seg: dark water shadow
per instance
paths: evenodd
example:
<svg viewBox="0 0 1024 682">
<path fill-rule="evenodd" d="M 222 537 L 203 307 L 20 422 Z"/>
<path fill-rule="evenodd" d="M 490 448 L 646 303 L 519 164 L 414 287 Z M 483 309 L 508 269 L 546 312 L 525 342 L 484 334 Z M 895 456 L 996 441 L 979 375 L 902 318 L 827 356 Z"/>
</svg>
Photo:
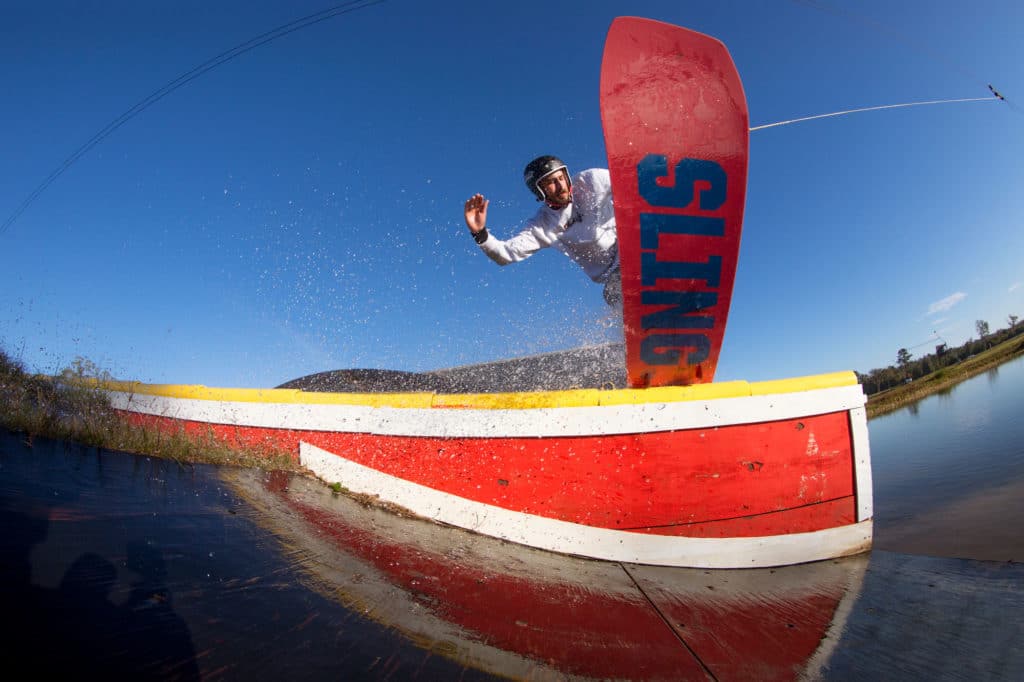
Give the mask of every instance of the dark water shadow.
<svg viewBox="0 0 1024 682">
<path fill-rule="evenodd" d="M 49 680 L 59 677 L 140 680 L 460 679 L 483 680 L 494 676 L 451 660 L 442 641 L 437 647 L 408 639 L 359 610 L 308 588 L 301 581 L 300 554 L 291 554 L 272 536 L 255 524 L 251 512 L 227 488 L 215 467 L 194 466 L 37 439 L 28 447 L 15 435 L 0 431 L 0 601 L 14 633 L 0 640 L 4 662 Z"/>
<path fill-rule="evenodd" d="M 127 567 L 143 576 L 124 603 L 114 602 L 119 570 L 112 561 L 90 550 L 79 554 L 70 564 L 54 589 L 32 583 L 33 549 L 48 539 L 51 515 L 67 509 L 68 495 L 52 504 L 47 498 L 24 498 L 5 487 L 0 510 L 0 528 L 4 528 L 0 551 L 0 602 L 11 621 L 3 640 L 4 660 L 17 660 L 22 669 L 28 668 L 45 679 L 58 676 L 90 674 L 110 679 L 199 680 L 200 676 L 189 628 L 174 611 L 171 591 L 164 582 L 161 567 L 165 564 L 160 547 L 133 541 L 128 544 Z M 21 509 L 9 508 L 19 501 Z"/>
<path fill-rule="evenodd" d="M 20 626 L 4 643 L 6 661 L 45 675 L 122 679 L 463 679 L 684 679 L 752 680 L 945 679 L 955 670 L 973 679 L 1020 679 L 1024 654 L 1015 644 L 1024 636 L 1024 569 L 1021 565 L 947 560 L 879 552 L 840 560 L 771 569 L 716 571 L 629 565 L 580 559 L 530 549 L 361 504 L 307 477 L 229 468 L 190 467 L 134 456 L 38 442 L 32 450 L 0 432 L 0 511 L 5 615 Z"/>
<path fill-rule="evenodd" d="M 32 584 L 27 569 L 32 546 L 45 538 L 45 521 L 30 515 L 5 510 L 0 513 L 2 527 L 20 538 L 3 546 L 2 602 L 8 616 L 16 616 L 14 631 L 4 639 L 9 654 L 42 676 L 88 673 L 114 679 L 199 680 L 199 672 L 188 627 L 174 612 L 169 591 L 165 586 L 151 582 L 140 586 L 127 603 L 119 605 L 111 597 L 119 574 L 115 565 L 103 557 L 91 552 L 81 554 L 66 571 L 58 587 L 51 589 Z M 159 558 L 158 551 L 151 549 L 149 554 Z"/>
</svg>

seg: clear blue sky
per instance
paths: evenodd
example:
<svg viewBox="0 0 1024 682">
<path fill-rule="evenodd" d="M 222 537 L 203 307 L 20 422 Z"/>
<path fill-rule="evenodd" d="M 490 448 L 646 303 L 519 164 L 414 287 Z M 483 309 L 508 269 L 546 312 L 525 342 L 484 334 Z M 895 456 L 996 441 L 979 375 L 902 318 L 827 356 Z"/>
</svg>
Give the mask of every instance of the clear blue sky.
<svg viewBox="0 0 1024 682">
<path fill-rule="evenodd" d="M 763 379 L 892 365 L 901 346 L 918 356 L 932 350 L 936 333 L 953 346 L 975 335 L 975 319 L 1002 329 L 1011 313 L 1024 318 L 1024 40 L 1024 3 L 1007 1 L 811 1 L 475 3 L 392 0 L 342 15 L 261 46 L 193 80 L 125 123 L 54 181 L 0 237 L 0 346 L 32 369 L 52 373 L 83 355 L 122 379 L 224 386 L 271 386 L 315 371 L 362 367 L 425 370 L 621 339 L 621 330 L 610 325 L 599 287 L 554 250 L 502 269 L 481 255 L 462 224 L 461 203 L 478 190 L 491 198 L 489 224 L 499 236 L 509 236 L 537 206 L 521 183 L 521 167 L 536 154 L 556 153 L 576 169 L 606 165 L 598 102 L 599 67 L 605 34 L 614 15 L 629 14 L 664 20 L 712 35 L 728 46 L 743 81 L 753 125 L 841 110 L 907 102 L 986 96 L 991 82 L 1011 100 L 903 108 L 825 119 L 752 133 L 747 203 L 737 281 L 717 379 Z M 15 0 L 0 7 L 0 218 L 4 219 L 84 142 L 145 97 L 208 59 L 277 26 L 332 6 L 328 1 L 38 2 Z"/>
</svg>

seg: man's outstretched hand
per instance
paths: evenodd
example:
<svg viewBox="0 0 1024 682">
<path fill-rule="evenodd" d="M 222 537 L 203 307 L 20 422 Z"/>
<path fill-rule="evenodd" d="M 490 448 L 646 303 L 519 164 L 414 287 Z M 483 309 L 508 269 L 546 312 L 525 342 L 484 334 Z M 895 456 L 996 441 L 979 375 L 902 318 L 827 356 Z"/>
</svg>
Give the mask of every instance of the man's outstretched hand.
<svg viewBox="0 0 1024 682">
<path fill-rule="evenodd" d="M 465 221 L 471 233 L 475 235 L 485 228 L 486 224 L 487 209 L 489 202 L 479 192 L 466 201 L 464 211 Z"/>
</svg>

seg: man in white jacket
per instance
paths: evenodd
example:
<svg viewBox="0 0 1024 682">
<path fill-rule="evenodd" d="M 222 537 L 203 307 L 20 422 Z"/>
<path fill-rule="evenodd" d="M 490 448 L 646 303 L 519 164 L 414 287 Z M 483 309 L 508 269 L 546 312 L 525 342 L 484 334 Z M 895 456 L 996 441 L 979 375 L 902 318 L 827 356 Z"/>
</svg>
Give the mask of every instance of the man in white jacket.
<svg viewBox="0 0 1024 682">
<path fill-rule="evenodd" d="M 476 194 L 465 202 L 465 221 L 471 233 L 483 252 L 497 264 L 503 265 L 524 260 L 540 249 L 554 247 L 576 262 L 593 281 L 604 285 L 604 298 L 611 307 L 619 308 L 621 304 L 621 285 L 615 221 L 609 172 L 605 169 L 583 170 L 572 179 L 564 162 L 553 156 L 542 156 L 530 162 L 524 170 L 524 181 L 533 194 L 544 204 L 518 234 L 507 240 L 501 240 L 490 234 L 486 227 L 488 200 L 481 194 Z"/>
</svg>

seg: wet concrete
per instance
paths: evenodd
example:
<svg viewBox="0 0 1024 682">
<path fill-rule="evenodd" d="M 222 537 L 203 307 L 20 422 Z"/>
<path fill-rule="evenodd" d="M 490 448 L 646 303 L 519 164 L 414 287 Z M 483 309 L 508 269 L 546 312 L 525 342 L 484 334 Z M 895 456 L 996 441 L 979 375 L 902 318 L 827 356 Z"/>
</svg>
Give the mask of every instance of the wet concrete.
<svg viewBox="0 0 1024 682">
<path fill-rule="evenodd" d="M 409 392 L 480 393 L 548 391 L 587 388 L 625 388 L 627 383 L 624 360 L 625 348 L 623 343 L 607 343 L 496 361 L 417 373 L 382 369 L 347 369 L 323 372 L 291 380 L 277 387 L 326 392 Z"/>
<path fill-rule="evenodd" d="M 586 560 L 541 552 L 362 505 L 307 478 L 239 469 L 189 465 L 38 440 L 29 447 L 17 435 L 0 433 L 0 502 L 3 605 L 13 634 L 2 640 L 4 661 L 36 673 L 140 679 L 715 679 L 721 680 L 858 679 L 1020 679 L 1024 671 L 1024 568 L 1021 564 L 937 558 L 879 551 L 858 557 L 778 569 L 715 571 L 638 566 Z"/>
</svg>

